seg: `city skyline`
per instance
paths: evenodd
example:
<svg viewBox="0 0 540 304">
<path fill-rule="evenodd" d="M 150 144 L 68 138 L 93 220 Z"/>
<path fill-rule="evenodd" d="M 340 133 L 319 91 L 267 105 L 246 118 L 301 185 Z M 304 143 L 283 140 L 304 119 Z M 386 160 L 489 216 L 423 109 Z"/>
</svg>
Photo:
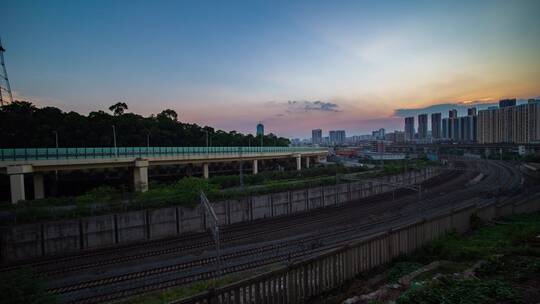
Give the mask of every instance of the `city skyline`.
<svg viewBox="0 0 540 304">
<path fill-rule="evenodd" d="M 321 2 L 269 3 L 260 2 L 210 3 L 203 4 L 162 2 L 152 5 L 138 2 L 90 3 L 59 1 L 45 3 L 6 1 L 2 8 L 7 12 L 0 22 L 7 66 L 15 99 L 29 100 L 41 106 L 51 105 L 84 113 L 106 108 L 119 101 L 127 102 L 130 111 L 146 115 L 168 108 L 176 110 L 181 121 L 254 134 L 256 122 L 262 121 L 268 131 L 284 136 L 308 138 L 312 129 L 346 130 L 347 134 L 366 134 L 379 128 L 403 130 L 403 116 L 416 116 L 427 108 L 475 105 L 479 108 L 505 98 L 527 99 L 540 97 L 540 67 L 536 52 L 540 45 L 540 22 L 535 14 L 540 7 L 538 1 L 492 1 L 432 3 L 394 1 L 385 4 L 344 2 L 336 7 Z"/>
</svg>

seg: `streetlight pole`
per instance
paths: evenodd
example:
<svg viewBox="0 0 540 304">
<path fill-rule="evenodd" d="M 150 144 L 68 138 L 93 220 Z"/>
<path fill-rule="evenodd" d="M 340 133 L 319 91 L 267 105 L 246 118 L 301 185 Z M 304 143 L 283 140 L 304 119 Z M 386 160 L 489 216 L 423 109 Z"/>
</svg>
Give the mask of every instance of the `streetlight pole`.
<svg viewBox="0 0 540 304">
<path fill-rule="evenodd" d="M 150 132 L 148 132 L 147 135 L 147 150 L 149 150 L 150 142 Z"/>
<path fill-rule="evenodd" d="M 59 146 L 58 141 L 58 133 L 57 131 L 53 131 L 53 132 L 55 135 L 55 146 L 57 150 Z"/>
<path fill-rule="evenodd" d="M 115 157 L 118 158 L 118 154 L 116 138 L 116 134 L 115 125 L 112 125 L 113 134 L 113 138 L 115 153 Z"/>
</svg>

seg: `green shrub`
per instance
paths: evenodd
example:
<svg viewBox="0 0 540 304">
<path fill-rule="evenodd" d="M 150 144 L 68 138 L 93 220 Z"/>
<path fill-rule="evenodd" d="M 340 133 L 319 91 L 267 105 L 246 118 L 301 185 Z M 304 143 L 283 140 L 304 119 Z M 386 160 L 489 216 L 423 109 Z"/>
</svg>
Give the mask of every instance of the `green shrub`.
<svg viewBox="0 0 540 304">
<path fill-rule="evenodd" d="M 20 270 L 0 273 L 0 303 L 41 304 L 48 304 L 57 303 L 56 298 L 47 292 L 44 283 L 42 279 L 34 276 L 29 270 L 25 269 Z"/>
<path fill-rule="evenodd" d="M 459 279 L 447 276 L 444 276 L 426 283 L 416 283 L 408 290 L 401 295 L 396 302 L 398 304 L 431 304 L 435 303 L 454 304 L 472 304 L 495 303 L 522 303 L 513 288 L 504 282 L 497 280 Z"/>
</svg>

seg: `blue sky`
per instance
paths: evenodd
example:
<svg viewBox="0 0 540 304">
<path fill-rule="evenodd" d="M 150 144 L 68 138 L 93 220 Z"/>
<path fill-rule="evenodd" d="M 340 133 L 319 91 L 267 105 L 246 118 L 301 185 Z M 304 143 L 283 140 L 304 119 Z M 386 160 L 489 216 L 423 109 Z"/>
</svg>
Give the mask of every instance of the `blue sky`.
<svg viewBox="0 0 540 304">
<path fill-rule="evenodd" d="M 350 133 L 362 133 L 379 127 L 402 128 L 402 119 L 394 117 L 395 109 L 424 107 L 435 104 L 478 101 L 489 102 L 506 97 L 526 98 L 540 95 L 540 18 L 540 1 L 380 1 L 29 1 L 3 1 L 0 35 L 7 51 L 5 55 L 10 80 L 17 97 L 31 100 L 40 105 L 55 105 L 64 109 L 85 112 L 106 108 L 117 101 L 126 101 L 132 111 L 143 114 L 157 113 L 166 108 L 176 109 L 181 120 L 252 133 L 258 121 L 263 121 L 269 130 L 285 136 L 308 136 L 312 128 L 345 129 Z M 320 104 L 335 104 L 330 112 Z"/>
</svg>

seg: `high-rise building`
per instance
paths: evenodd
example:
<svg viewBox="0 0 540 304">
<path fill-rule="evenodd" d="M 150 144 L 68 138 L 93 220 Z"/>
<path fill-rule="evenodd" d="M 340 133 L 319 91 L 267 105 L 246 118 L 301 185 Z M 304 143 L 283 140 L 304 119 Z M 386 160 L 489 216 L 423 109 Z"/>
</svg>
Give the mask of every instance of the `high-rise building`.
<svg viewBox="0 0 540 304">
<path fill-rule="evenodd" d="M 396 131 L 388 133 L 385 135 L 385 139 L 391 142 L 396 143 L 404 143 L 405 141 L 405 135 L 403 131 L 394 130 Z"/>
<path fill-rule="evenodd" d="M 410 142 L 414 140 L 415 136 L 415 130 L 414 121 L 414 117 L 406 117 L 405 120 L 405 141 Z"/>
<path fill-rule="evenodd" d="M 343 130 L 333 130 L 329 131 L 329 138 L 330 144 L 343 144 L 345 141 L 346 136 L 345 135 L 345 131 Z"/>
<path fill-rule="evenodd" d="M 449 118 L 444 118 L 442 119 L 441 138 L 448 140 L 450 138 L 449 131 Z"/>
<path fill-rule="evenodd" d="M 259 136 L 263 136 L 264 134 L 264 124 L 263 126 L 262 122 L 259 122 L 256 127 L 256 135 Z"/>
<path fill-rule="evenodd" d="M 472 107 L 474 108 L 468 108 L 467 111 L 467 115 L 469 116 L 473 116 L 477 115 L 477 111 L 476 108 Z"/>
<path fill-rule="evenodd" d="M 457 118 L 458 116 L 457 110 L 455 109 L 453 109 L 449 111 L 449 118 Z"/>
<path fill-rule="evenodd" d="M 478 116 L 478 142 L 483 144 L 490 143 L 533 143 L 540 142 L 540 102 L 530 100 L 527 104 L 513 105 L 515 102 L 514 98 L 509 100 L 500 100 L 500 108 L 490 108 L 486 110 L 479 111 Z"/>
<path fill-rule="evenodd" d="M 504 99 L 499 101 L 499 108 L 507 107 L 511 107 L 516 106 L 516 99 Z"/>
<path fill-rule="evenodd" d="M 427 139 L 428 131 L 428 114 L 422 114 L 418 115 L 418 139 L 422 140 L 426 140 Z"/>
<path fill-rule="evenodd" d="M 323 144 L 322 143 L 322 130 L 320 129 L 316 129 L 312 130 L 312 144 L 317 145 Z"/>
<path fill-rule="evenodd" d="M 431 115 L 431 124 L 432 138 L 437 140 L 438 139 L 442 138 L 441 121 L 441 113 L 434 113 L 432 114 Z"/>
<path fill-rule="evenodd" d="M 373 131 L 372 130 L 372 135 L 373 139 L 382 140 L 386 139 L 385 138 L 385 130 L 386 129 L 382 128 L 381 129 Z"/>
</svg>

